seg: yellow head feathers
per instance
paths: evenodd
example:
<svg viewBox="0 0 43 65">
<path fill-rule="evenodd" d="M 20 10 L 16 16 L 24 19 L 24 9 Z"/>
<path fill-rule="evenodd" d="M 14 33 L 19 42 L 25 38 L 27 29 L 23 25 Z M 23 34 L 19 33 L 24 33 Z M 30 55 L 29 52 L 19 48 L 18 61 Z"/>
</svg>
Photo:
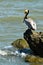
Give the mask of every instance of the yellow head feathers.
<svg viewBox="0 0 43 65">
<path fill-rule="evenodd" d="M 29 12 L 30 11 L 26 9 L 24 12 L 28 14 Z"/>
</svg>

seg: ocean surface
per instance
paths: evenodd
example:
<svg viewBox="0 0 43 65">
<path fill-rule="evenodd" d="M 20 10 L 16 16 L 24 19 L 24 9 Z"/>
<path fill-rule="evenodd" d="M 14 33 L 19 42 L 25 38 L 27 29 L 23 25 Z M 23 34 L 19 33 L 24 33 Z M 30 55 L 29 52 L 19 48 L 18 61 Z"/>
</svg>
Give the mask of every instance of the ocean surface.
<svg viewBox="0 0 43 65">
<path fill-rule="evenodd" d="M 23 38 L 23 33 L 26 31 L 27 27 L 25 24 L 26 23 L 23 23 L 24 14 L 24 10 L 27 9 L 31 10 L 30 11 L 29 17 L 30 17 L 36 22 L 37 26 L 37 30 L 35 31 L 42 31 L 43 33 L 43 0 L 0 0 L 0 49 L 1 49 L 7 46 L 11 45 L 12 42 L 17 39 L 22 38 Z M 22 58 L 13 56 L 4 56 L 0 55 L 0 65 L 43 65 L 43 62 L 42 64 L 38 63 L 37 64 L 35 63 L 26 63 Z"/>
</svg>

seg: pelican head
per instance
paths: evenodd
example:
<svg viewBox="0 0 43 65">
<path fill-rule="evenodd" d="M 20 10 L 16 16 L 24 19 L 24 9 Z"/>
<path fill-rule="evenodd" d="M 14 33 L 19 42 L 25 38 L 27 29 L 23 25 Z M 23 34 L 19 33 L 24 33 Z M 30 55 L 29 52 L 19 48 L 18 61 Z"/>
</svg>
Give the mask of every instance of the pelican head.
<svg viewBox="0 0 43 65">
<path fill-rule="evenodd" d="M 29 13 L 29 9 L 28 11 L 27 9 L 23 12 L 28 15 Z"/>
<path fill-rule="evenodd" d="M 24 11 L 25 15 L 24 19 L 27 19 L 27 15 L 29 14 L 29 10 L 25 9 L 27 10 Z"/>
</svg>

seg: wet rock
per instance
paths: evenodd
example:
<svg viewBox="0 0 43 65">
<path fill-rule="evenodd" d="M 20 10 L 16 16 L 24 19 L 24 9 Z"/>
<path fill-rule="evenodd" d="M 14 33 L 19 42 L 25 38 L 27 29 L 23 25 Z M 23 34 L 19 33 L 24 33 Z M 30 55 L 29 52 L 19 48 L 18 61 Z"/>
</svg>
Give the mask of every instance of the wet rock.
<svg viewBox="0 0 43 65">
<path fill-rule="evenodd" d="M 12 43 L 10 44 L 19 49 L 28 48 L 29 48 L 29 46 L 26 40 L 24 39 L 18 39 L 16 40 Z"/>
<path fill-rule="evenodd" d="M 43 32 L 36 32 L 32 30 L 28 30 L 30 29 L 26 30 L 24 34 L 24 38 L 28 43 L 31 49 L 34 53 L 36 55 L 43 57 Z"/>
<path fill-rule="evenodd" d="M 25 58 L 25 61 L 28 62 L 40 63 L 43 63 L 43 58 L 42 58 L 38 56 L 31 55 L 27 55 Z"/>
</svg>

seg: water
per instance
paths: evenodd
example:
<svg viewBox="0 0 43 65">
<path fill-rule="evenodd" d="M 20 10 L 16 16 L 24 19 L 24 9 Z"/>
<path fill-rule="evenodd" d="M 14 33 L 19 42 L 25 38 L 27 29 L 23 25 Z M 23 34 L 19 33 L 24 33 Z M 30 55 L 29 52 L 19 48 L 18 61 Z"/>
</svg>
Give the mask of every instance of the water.
<svg viewBox="0 0 43 65">
<path fill-rule="evenodd" d="M 30 11 L 30 12 L 29 16 L 34 19 L 34 20 L 37 24 L 37 30 L 35 31 L 43 31 L 43 0 L 0 0 L 0 49 L 5 47 L 6 46 L 11 45 L 11 43 L 15 40 L 19 38 L 23 38 L 23 34 L 27 28 L 27 26 L 23 23 L 24 11 L 25 9 L 29 9 Z M 11 64 L 16 65 L 43 65 L 43 64 L 37 63 L 39 64 L 33 63 L 28 63 L 24 62 L 24 60 L 22 58 L 13 56 L 1 56 L 0 54 L 0 65 L 10 65 L 8 64 L 13 65 Z"/>
</svg>

